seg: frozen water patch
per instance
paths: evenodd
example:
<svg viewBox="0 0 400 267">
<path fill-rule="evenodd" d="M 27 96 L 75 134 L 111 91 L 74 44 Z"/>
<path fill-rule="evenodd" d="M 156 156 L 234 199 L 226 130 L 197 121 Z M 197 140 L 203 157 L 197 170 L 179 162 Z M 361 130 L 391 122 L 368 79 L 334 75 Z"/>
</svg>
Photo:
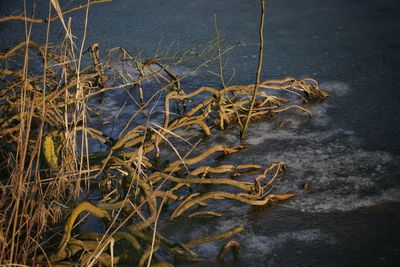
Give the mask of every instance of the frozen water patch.
<svg viewBox="0 0 400 267">
<path fill-rule="evenodd" d="M 300 140 L 307 141 L 312 140 L 317 141 L 321 141 L 328 138 L 333 136 L 341 130 L 324 131 L 320 132 L 296 132 L 290 129 L 283 129 L 279 130 L 273 129 L 271 125 L 265 127 L 263 126 L 259 127 L 260 132 L 252 135 L 247 141 L 248 144 L 253 145 L 259 145 L 263 144 L 267 140 Z M 268 130 L 269 126 L 271 128 Z"/>
<path fill-rule="evenodd" d="M 325 127 L 329 125 L 331 121 L 328 110 L 334 107 L 333 106 L 327 102 L 323 102 L 315 105 L 311 105 L 309 108 L 312 114 L 312 116 L 311 120 L 313 125 L 321 127 Z"/>
<path fill-rule="evenodd" d="M 303 193 L 285 204 L 288 207 L 311 212 L 348 211 L 389 201 L 400 201 L 400 189 L 393 170 L 397 167 L 400 160 L 389 153 L 381 151 L 368 151 L 358 147 L 352 140 L 353 131 L 347 131 L 340 130 L 329 130 L 318 132 L 307 132 L 298 136 L 290 137 L 289 133 L 280 137 L 290 139 L 291 147 L 278 147 L 260 152 L 260 148 L 263 143 L 257 140 L 259 150 L 252 160 L 260 160 L 260 154 L 264 155 L 265 162 L 274 162 L 283 160 L 287 165 L 288 173 L 277 181 L 276 187 L 281 191 L 299 192 L 301 183 L 307 183 L 311 184 L 312 189 Z M 264 140 L 264 144 L 268 143 Z"/>
<path fill-rule="evenodd" d="M 287 165 L 288 172 L 276 181 L 275 189 L 284 192 L 301 192 L 300 184 L 305 183 L 311 184 L 311 189 L 284 204 L 288 207 L 304 211 L 313 212 L 347 211 L 388 201 L 400 201 L 400 186 L 394 176 L 400 173 L 393 172 L 400 160 L 389 153 L 381 151 L 368 151 L 360 147 L 360 141 L 353 129 L 344 129 L 335 126 L 335 122 L 331 121 L 329 112 L 336 107 L 328 102 L 309 106 L 314 115 L 310 121 L 301 114 L 288 113 L 277 116 L 271 120 L 256 122 L 249 129 L 248 139 L 245 141 L 251 146 L 243 153 L 239 153 L 241 163 L 246 162 L 269 163 L 283 160 Z M 112 118 L 120 111 L 119 94 L 107 96 L 106 105 L 100 105 L 95 107 L 108 118 Z M 227 131 L 223 133 L 211 136 L 206 142 L 212 144 L 216 142 L 235 145 L 240 142 L 236 131 Z M 338 97 L 346 95 L 350 89 L 347 84 L 339 82 L 322 83 L 321 87 Z M 175 132 L 183 138 L 197 137 L 203 133 L 195 129 Z M 288 122 L 282 127 L 277 127 L 279 120 L 284 120 Z M 120 116 L 126 115 L 124 111 L 131 112 L 127 109 L 122 112 Z M 151 118 L 161 121 L 161 113 L 159 118 Z"/>
<path fill-rule="evenodd" d="M 310 119 L 302 114 L 284 116 L 286 114 L 278 115 L 275 120 L 283 120 L 286 124 L 282 127 L 277 127 L 277 124 L 272 121 L 261 121 L 254 124 L 253 127 L 249 128 L 249 138 L 245 141 L 251 145 L 259 145 L 268 140 L 318 140 L 325 139 L 342 131 L 351 132 L 353 131 L 349 130 L 327 128 L 331 123 L 328 111 L 332 106 L 328 103 L 321 103 L 316 105 L 312 105 L 308 108 L 314 116 Z M 304 128 L 307 124 L 312 127 L 319 128 L 323 127 L 323 130 L 314 129 L 311 131 L 306 131 Z"/>
<path fill-rule="evenodd" d="M 304 230 L 289 232 L 280 233 L 274 236 L 260 235 L 250 234 L 242 243 L 246 250 L 251 251 L 253 256 L 256 257 L 265 258 L 265 256 L 271 254 L 275 250 L 283 248 L 286 244 L 294 242 L 323 242 L 327 244 L 335 244 L 336 240 L 332 237 L 322 232 L 318 229 L 307 229 Z"/>
<path fill-rule="evenodd" d="M 163 121 L 164 116 L 162 112 L 164 109 L 162 101 L 156 97 L 153 100 L 143 111 L 138 99 L 139 90 L 136 87 L 128 86 L 117 90 L 109 90 L 97 95 L 89 100 L 88 105 L 90 109 L 90 122 L 96 129 L 108 131 L 112 128 L 120 129 L 134 114 L 135 118 L 135 122 L 145 122 L 148 120 L 158 124 Z M 117 62 L 112 64 L 112 68 L 118 71 L 119 75 L 123 77 L 126 82 L 137 80 L 140 74 L 132 64 L 123 64 Z M 143 92 L 145 101 L 149 100 L 155 93 L 165 86 L 161 81 L 160 77 L 151 77 L 144 80 L 142 84 L 146 84 L 146 88 Z M 190 68 L 181 65 L 168 67 L 168 71 L 181 78 L 196 75 Z M 166 77 L 169 74 L 156 65 L 150 65 L 151 69 L 146 69 L 143 75 L 149 75 L 152 73 L 158 73 Z M 115 126 L 110 127 L 102 125 L 110 125 L 118 115 L 119 120 Z M 112 87 L 112 84 L 107 85 Z M 140 109 L 140 112 L 136 112 Z"/>
<path fill-rule="evenodd" d="M 192 77 L 197 75 L 197 72 L 196 72 L 191 69 L 187 67 L 181 66 L 174 66 L 169 69 L 172 73 L 173 73 L 179 77 Z"/>
<path fill-rule="evenodd" d="M 139 71 L 137 69 L 134 65 L 128 64 L 122 64 L 119 62 L 115 62 L 117 63 L 112 64 L 112 68 L 118 71 L 119 71 L 120 75 L 126 76 L 126 78 L 132 78 L 137 79 L 140 75 Z M 165 67 L 168 72 L 172 73 L 178 77 L 192 77 L 197 75 L 197 73 L 191 69 L 191 68 L 180 65 L 176 65 L 170 66 L 167 65 L 163 67 Z M 165 71 L 164 72 L 160 66 L 153 64 L 144 70 L 144 72 L 145 76 L 150 75 L 154 73 L 159 73 L 165 76 L 169 76 L 168 75 Z"/>
<path fill-rule="evenodd" d="M 346 195 L 335 198 L 330 197 L 328 199 L 322 196 L 316 197 L 310 198 L 312 197 L 302 198 L 302 197 L 287 205 L 290 207 L 295 208 L 299 208 L 303 211 L 314 212 L 327 212 L 335 210 L 338 211 L 349 211 L 364 207 L 372 206 L 380 204 L 391 201 L 400 201 L 400 189 L 389 189 L 387 190 L 380 190 L 376 192 L 378 195 L 369 196 L 365 197 L 358 194 Z"/>
<path fill-rule="evenodd" d="M 333 94 L 337 96 L 343 96 L 347 95 L 350 89 L 350 86 L 346 83 L 339 81 L 330 81 L 326 82 L 323 82 L 320 86 L 322 89 L 327 91 L 331 94 Z"/>
<path fill-rule="evenodd" d="M 99 114 L 100 114 L 100 117 L 104 120 L 110 120 L 115 118 L 118 114 L 121 109 L 121 106 L 115 99 L 110 97 L 105 97 L 107 98 L 103 99 L 101 103 L 96 105 L 93 105 L 92 109 Z"/>
<path fill-rule="evenodd" d="M 287 165 L 288 173 L 278 180 L 275 187 L 278 191 L 302 192 L 301 183 L 311 183 L 311 190 L 304 192 L 292 200 L 284 204 L 288 207 L 310 212 L 348 211 L 389 201 L 400 201 L 400 186 L 396 178 L 399 174 L 397 166 L 400 162 L 400 158 L 383 151 L 368 151 L 361 147 L 362 142 L 352 129 L 343 129 L 335 126 L 335 122 L 330 119 L 329 110 L 336 108 L 327 102 L 309 107 L 315 116 L 311 121 L 307 122 L 298 116 L 282 117 L 289 122 L 282 128 L 278 128 L 272 121 L 259 122 L 251 128 L 247 142 L 250 146 L 249 151 L 249 161 L 260 162 L 261 157 L 269 163 L 283 160 Z M 346 95 L 349 90 L 349 86 L 341 82 L 326 82 L 320 86 L 330 92 L 334 98 Z M 228 137 L 229 140 L 235 137 Z"/>
</svg>

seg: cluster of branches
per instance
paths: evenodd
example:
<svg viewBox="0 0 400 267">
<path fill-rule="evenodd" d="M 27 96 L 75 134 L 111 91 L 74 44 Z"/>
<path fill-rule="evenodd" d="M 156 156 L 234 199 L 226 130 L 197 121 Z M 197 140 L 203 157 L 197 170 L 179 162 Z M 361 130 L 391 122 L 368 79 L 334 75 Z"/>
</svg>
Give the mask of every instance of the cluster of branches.
<svg viewBox="0 0 400 267">
<path fill-rule="evenodd" d="M 61 8 L 51 1 L 66 30 L 65 38 L 60 45 L 41 44 L 31 40 L 28 33 L 27 39 L 0 55 L 2 66 L 0 70 L 0 122 L 1 158 L 6 164 L 1 166 L 0 193 L 0 242 L 2 263 L 55 264 L 61 262 L 110 265 L 127 260 L 141 266 L 150 265 L 155 257 L 157 262 L 153 266 L 171 266 L 156 252 L 163 250 L 178 258 L 193 261 L 203 259 L 195 250 L 196 246 L 207 242 L 230 238 L 244 230 L 242 225 L 221 233 L 192 240 L 172 240 L 158 233 L 157 226 L 161 216 L 168 216 L 172 220 L 189 213 L 188 218 L 199 216 L 224 216 L 219 211 L 208 208 L 220 200 L 231 200 L 257 206 L 291 198 L 295 194 L 286 192 L 274 193 L 273 183 L 286 170 L 283 161 L 266 166 L 257 163 L 212 166 L 204 162 L 218 154 L 228 156 L 245 148 L 241 145 L 230 147 L 221 143 L 205 148 L 200 139 L 184 157 L 171 141 L 181 137 L 176 132 L 192 128 L 208 136 L 235 123 L 245 132 L 248 121 L 265 118 L 293 109 L 311 116 L 307 108 L 307 103 L 324 100 L 327 95 L 312 78 L 300 80 L 290 77 L 278 80 L 259 81 L 259 73 L 256 84 L 244 85 L 229 85 L 224 83 L 222 69 L 222 55 L 230 49 L 222 50 L 220 36 L 179 55 L 171 55 L 171 50 L 144 60 L 139 55 L 133 57 L 124 49 L 119 47 L 109 50 L 104 60 L 100 56 L 99 44 L 93 44 L 86 49 L 77 49 L 72 39 L 70 24 L 63 21 Z M 137 107 L 127 121 L 117 122 L 126 126 L 115 137 L 90 123 L 90 100 L 107 95 L 116 90 L 126 90 Z M 183 78 L 173 72 L 172 67 L 196 57 L 204 58 L 201 67 L 214 60 L 220 61 L 221 88 L 203 87 L 188 93 L 181 82 Z M 83 212 L 102 219 L 107 230 L 103 232 L 76 232 L 77 219 Z M 161 99 L 163 122 L 159 124 L 138 119 L 140 115 L 146 116 Z M 176 153 L 178 160 L 156 165 L 163 151 L 168 150 L 169 144 Z M 82 190 L 100 192 L 100 199 L 93 202 L 78 200 Z M 221 260 L 231 247 L 236 253 L 240 246 L 237 241 L 231 240 L 224 245 L 218 256 Z M 119 242 L 129 242 L 133 252 L 115 251 L 113 246 Z M 100 142 L 106 147 L 106 151 L 90 151 L 89 143 Z M 1 20 L 21 19 L 28 23 L 37 23 L 36 19 L 15 16 Z M 38 73 L 29 68 L 30 61 L 40 65 L 44 72 Z M 49 25 L 54 19 L 49 11 L 49 18 L 40 21 Z M 197 146 L 203 147 L 196 156 L 192 155 Z M 199 186 L 211 185 L 205 193 Z M 169 211 L 161 211 L 167 204 L 173 208 Z M 89 9 L 89 3 L 74 9 L 84 8 Z M 149 98 L 145 97 L 147 91 L 153 92 Z M 160 89 L 153 89 L 156 83 Z"/>
</svg>

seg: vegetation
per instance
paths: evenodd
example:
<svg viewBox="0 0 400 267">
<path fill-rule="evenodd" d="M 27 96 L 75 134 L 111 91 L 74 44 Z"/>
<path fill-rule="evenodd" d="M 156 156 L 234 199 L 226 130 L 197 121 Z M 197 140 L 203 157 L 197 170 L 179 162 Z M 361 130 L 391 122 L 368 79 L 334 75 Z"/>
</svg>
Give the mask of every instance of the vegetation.
<svg viewBox="0 0 400 267">
<path fill-rule="evenodd" d="M 178 258 L 194 262 L 203 258 L 194 251 L 197 245 L 222 239 L 229 239 L 217 257 L 221 260 L 230 248 L 236 256 L 241 245 L 230 238 L 246 229 L 243 225 L 214 235 L 191 240 L 173 240 L 158 233 L 158 221 L 169 216 L 171 221 L 181 216 L 224 216 L 211 207 L 222 199 L 238 201 L 250 205 L 262 205 L 291 198 L 296 193 L 274 192 L 273 183 L 285 170 L 284 162 L 276 162 L 266 166 L 261 164 L 209 165 L 207 159 L 221 155 L 226 157 L 245 148 L 241 143 L 233 147 L 222 144 L 206 146 L 203 138 L 236 123 L 244 136 L 249 120 L 266 119 L 292 109 L 311 116 L 307 108 L 308 103 L 324 100 L 327 96 L 314 79 L 299 80 L 289 77 L 283 79 L 260 81 L 261 61 L 259 65 L 256 84 L 244 85 L 229 85 L 224 81 L 222 56 L 232 48 L 222 49 L 221 36 L 218 30 L 216 38 L 180 54 L 168 50 L 151 58 L 142 59 L 140 54 L 133 56 L 120 46 L 107 51 L 105 58 L 100 58 L 100 44 L 85 45 L 86 29 L 81 45 L 77 46 L 73 38 L 70 21 L 66 21 L 65 14 L 82 8 L 86 9 L 86 26 L 90 5 L 106 1 L 93 1 L 63 12 L 57 0 L 51 0 L 47 19 L 28 18 L 27 14 L 0 19 L 3 24 L 12 19 L 24 21 L 27 39 L 1 54 L 0 85 L 0 155 L 1 159 L 0 198 L 0 264 L 55 265 L 62 263 L 86 265 L 114 265 L 125 261 L 138 266 L 172 266 L 155 256 L 160 249 Z M 106 101 L 107 95 L 124 89 L 136 104 L 131 117 L 124 122 L 117 113 L 113 123 L 125 126 L 116 134 L 104 132 L 100 125 L 92 125 L 89 117 L 102 116 L 93 111 L 97 101 Z M 221 89 L 204 86 L 189 92 L 180 84 L 183 78 L 173 72 L 173 67 L 194 58 L 203 59 L 198 69 L 215 60 L 220 64 Z M 65 39 L 58 45 L 48 44 L 50 24 L 59 20 L 65 31 Z M 87 216 L 95 216 L 105 227 L 105 231 L 88 232 L 75 229 Z M 45 43 L 38 43 L 30 38 L 33 23 L 45 23 L 48 29 Z M 181 136 L 188 129 L 201 132 L 197 140 L 189 142 Z M 190 144 L 190 150 L 184 152 L 173 144 L 174 140 L 182 140 Z M 162 154 L 172 150 L 178 159 L 172 162 L 164 160 Z M 121 251 L 114 248 L 119 243 L 129 244 L 131 251 Z M 162 122 L 149 120 L 155 111 L 163 115 Z M 56 10 L 56 15 L 52 17 L 51 10 Z"/>
</svg>

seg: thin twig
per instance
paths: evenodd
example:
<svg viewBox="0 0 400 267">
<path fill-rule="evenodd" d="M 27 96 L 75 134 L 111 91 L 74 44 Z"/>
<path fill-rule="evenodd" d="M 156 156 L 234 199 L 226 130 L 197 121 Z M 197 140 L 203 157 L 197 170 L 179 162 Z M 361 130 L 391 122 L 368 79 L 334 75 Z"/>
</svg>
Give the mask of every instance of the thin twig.
<svg viewBox="0 0 400 267">
<path fill-rule="evenodd" d="M 262 66 L 263 57 L 264 35 L 264 18 L 265 0 L 261 0 L 261 17 L 259 31 L 260 42 L 259 51 L 259 58 L 257 71 L 256 76 L 256 82 L 255 84 L 251 102 L 246 119 L 246 120 L 242 129 L 241 130 L 241 139 L 244 139 L 245 137 L 248 126 L 256 99 L 258 88 L 260 82 L 260 78 Z"/>
<path fill-rule="evenodd" d="M 57 15 L 55 15 L 49 18 L 39 18 L 29 17 L 17 15 L 11 15 L 13 16 L 8 16 L 0 18 L 0 23 L 10 21 L 14 21 L 16 20 L 23 21 L 31 23 L 44 23 L 49 21 L 51 22 L 61 18 Z M 62 12 L 63 15 L 65 15 L 81 9 L 85 8 L 89 5 L 87 4 L 84 4 L 77 6 Z M 110 2 L 113 0 L 93 0 L 89 2 L 91 5 L 96 4 Z"/>
</svg>

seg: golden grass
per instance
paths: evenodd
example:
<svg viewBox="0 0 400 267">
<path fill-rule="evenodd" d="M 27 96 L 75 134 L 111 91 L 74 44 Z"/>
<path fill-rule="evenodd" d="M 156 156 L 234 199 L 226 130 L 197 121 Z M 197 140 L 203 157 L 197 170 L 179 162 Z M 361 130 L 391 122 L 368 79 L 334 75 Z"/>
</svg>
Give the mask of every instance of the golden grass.
<svg viewBox="0 0 400 267">
<path fill-rule="evenodd" d="M 231 147 L 220 143 L 207 148 L 202 139 L 237 123 L 245 135 L 248 121 L 272 117 L 291 109 L 312 116 L 307 107 L 309 103 L 323 100 L 328 96 L 313 79 L 300 80 L 290 77 L 278 80 L 261 81 L 258 73 L 256 84 L 244 85 L 231 85 L 224 80 L 222 58 L 232 47 L 222 50 L 221 36 L 216 25 L 217 38 L 177 55 L 171 55 L 170 49 L 149 59 L 130 55 L 125 49 L 118 47 L 107 51 L 105 59 L 100 58 L 100 44 L 93 44 L 85 51 L 85 36 L 79 46 L 73 42 L 71 25 L 64 16 L 68 13 L 82 8 L 86 8 L 85 35 L 90 5 L 107 1 L 94 1 L 63 12 L 57 0 L 50 0 L 48 19 L 30 18 L 26 15 L 1 18 L 0 23 L 18 19 L 25 23 L 26 39 L 0 55 L 1 66 L 0 123 L 1 158 L 7 164 L 1 165 L 0 194 L 0 264 L 40 265 L 65 263 L 89 266 L 100 264 L 110 266 L 125 261 L 141 266 L 172 266 L 165 262 L 152 263 L 158 250 L 164 250 L 178 258 L 194 262 L 203 258 L 195 252 L 195 246 L 221 239 L 228 239 L 244 230 L 245 226 L 239 226 L 225 232 L 192 240 L 170 240 L 158 233 L 160 217 L 172 220 L 188 214 L 188 220 L 197 216 L 223 216 L 222 212 L 212 209 L 213 204 L 221 199 L 233 200 L 252 205 L 262 205 L 295 197 L 293 192 L 273 192 L 273 182 L 285 172 L 285 164 L 279 161 L 265 167 L 264 163 L 211 165 L 204 163 L 219 154 L 225 158 L 246 148 L 241 145 Z M 100 126 L 90 124 L 91 107 L 89 102 L 117 90 L 125 90 L 137 107 L 129 119 L 122 121 L 117 115 L 114 121 L 123 126 L 121 131 L 113 135 L 103 132 Z M 174 65 L 199 57 L 203 60 L 198 69 L 215 60 L 219 61 L 219 74 L 222 88 L 205 87 L 186 93 L 181 82 L 183 78 L 171 71 Z M 75 230 L 86 214 L 104 219 L 105 232 L 82 232 Z M 48 45 L 49 25 L 57 19 L 61 20 L 66 34 L 60 45 Z M 45 45 L 30 39 L 32 23 L 47 23 L 48 30 Z M 196 129 L 204 134 L 192 143 L 179 136 L 178 131 L 189 129 Z M 240 246 L 236 240 L 226 242 L 218 257 L 222 261 L 227 250 L 231 247 L 236 256 Z M 156 106 L 161 109 L 159 103 L 163 103 L 163 125 L 149 120 Z M 82 191 L 100 194 L 100 198 L 91 202 L 79 199 Z M 173 145 L 175 139 L 183 140 L 192 147 L 184 156 L 180 148 Z M 176 153 L 177 161 L 158 163 L 163 153 Z M 132 252 L 115 250 L 115 243 L 129 242 Z M 90 152 L 90 144 L 100 141 L 107 150 Z M 28 64 L 32 62 L 42 62 L 43 73 L 36 73 Z M 199 190 L 199 185 L 212 185 L 207 193 Z M 150 90 L 155 93 L 146 100 L 145 91 Z M 115 68 L 116 58 L 119 65 L 128 68 Z M 52 17 L 51 9 L 56 10 L 56 15 Z M 173 208 L 165 211 L 166 204 Z M 153 90 L 156 83 L 160 90 Z M 279 96 L 270 93 L 280 91 Z M 139 118 L 148 116 L 148 121 Z"/>
</svg>

